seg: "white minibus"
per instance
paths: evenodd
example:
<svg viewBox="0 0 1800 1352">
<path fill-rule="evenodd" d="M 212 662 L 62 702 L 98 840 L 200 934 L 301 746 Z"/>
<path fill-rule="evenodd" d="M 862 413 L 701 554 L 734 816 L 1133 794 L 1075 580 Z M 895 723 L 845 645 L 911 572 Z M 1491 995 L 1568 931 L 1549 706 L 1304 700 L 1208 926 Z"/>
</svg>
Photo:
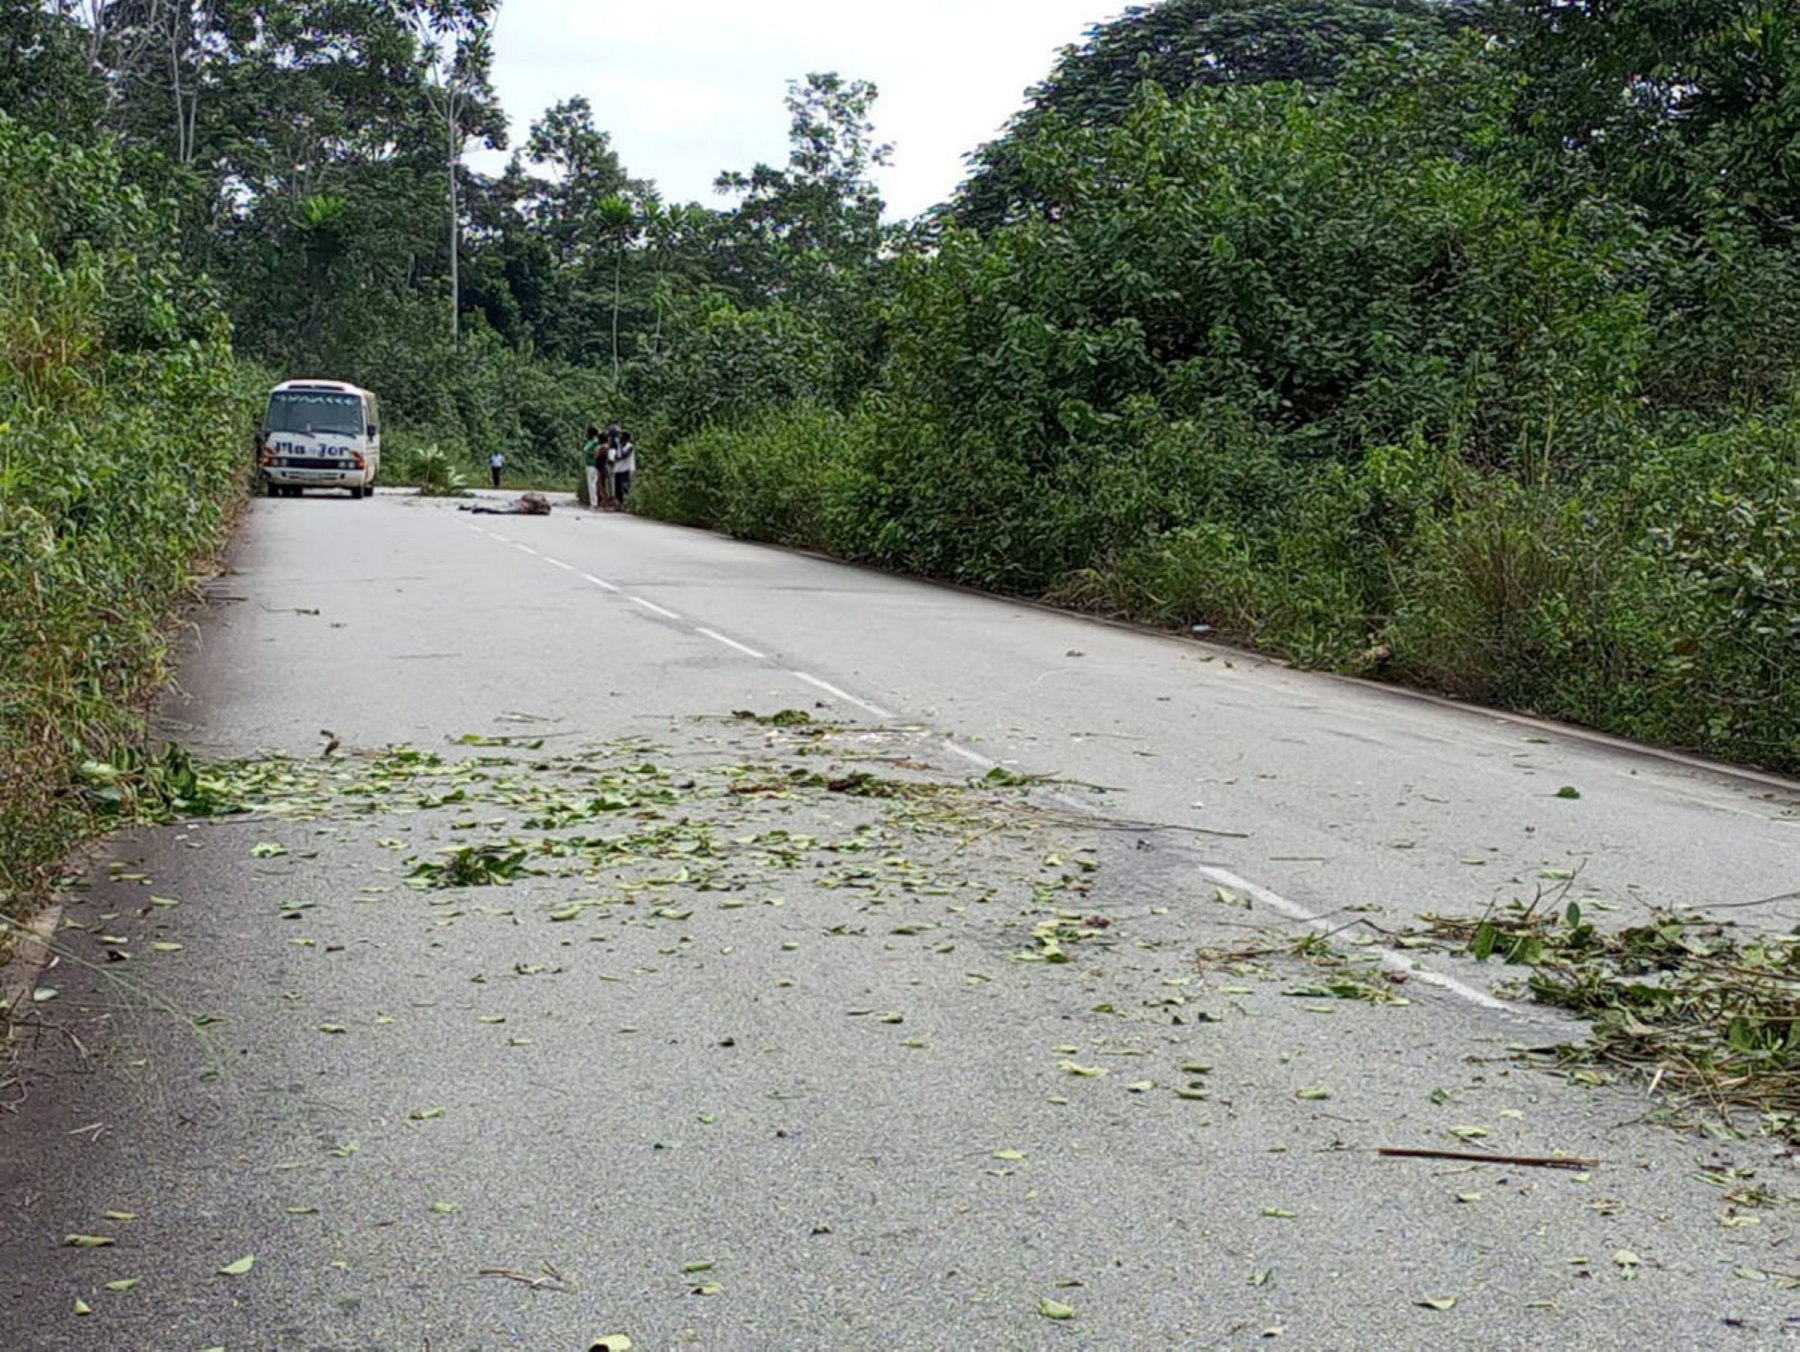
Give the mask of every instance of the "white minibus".
<svg viewBox="0 0 1800 1352">
<path fill-rule="evenodd" d="M 375 394 L 346 382 L 308 379 L 283 382 L 271 391 L 258 443 L 260 487 L 268 496 L 296 496 L 309 487 L 348 489 L 353 497 L 372 497 L 380 463 L 379 418 Z"/>
</svg>

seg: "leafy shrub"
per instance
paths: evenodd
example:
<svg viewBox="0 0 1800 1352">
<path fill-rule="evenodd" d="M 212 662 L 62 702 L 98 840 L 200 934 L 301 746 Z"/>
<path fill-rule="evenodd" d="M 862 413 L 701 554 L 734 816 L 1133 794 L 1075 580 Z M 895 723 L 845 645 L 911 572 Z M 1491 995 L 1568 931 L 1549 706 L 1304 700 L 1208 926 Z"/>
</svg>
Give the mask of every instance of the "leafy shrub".
<svg viewBox="0 0 1800 1352">
<path fill-rule="evenodd" d="M 752 416 L 740 425 L 711 427 L 681 442 L 667 452 L 646 458 L 641 487 L 634 487 L 632 504 L 637 511 L 680 523 L 710 525 L 735 536 L 815 549 L 827 547 L 825 517 L 837 489 L 846 421 L 830 411 L 805 403 Z"/>
<path fill-rule="evenodd" d="M 392 437 L 390 443 L 393 465 L 390 481 L 416 487 L 422 496 L 461 496 L 467 492 L 469 479 L 464 464 L 465 457 L 447 451 L 434 441 L 426 441 L 413 434 L 399 432 Z"/>
<path fill-rule="evenodd" d="M 1611 592 L 1621 554 L 1607 547 L 1604 531 L 1582 511 L 1580 501 L 1553 488 L 1523 486 L 1505 477 L 1489 476 L 1468 483 L 1446 516 L 1422 530 L 1405 556 L 1394 561 L 1398 573 L 1394 614 L 1383 635 L 1392 652 L 1391 675 L 1466 698 L 1542 712 L 1558 712 L 1558 689 L 1570 668 L 1600 660 L 1594 606 Z"/>
<path fill-rule="evenodd" d="M 107 153 L 26 134 L 0 114 L 0 498 L 0 890 L 25 887 L 86 820 L 74 773 L 85 762 L 112 763 L 142 734 L 142 709 L 165 668 L 167 621 L 220 541 L 250 466 L 252 409 L 265 377 L 233 363 L 217 299 L 176 265 L 169 214 L 123 183 L 118 162 Z"/>
<path fill-rule="evenodd" d="M 752 413 L 722 401 L 646 475 L 645 511 L 750 537 L 822 545 L 846 557 L 1186 628 L 1202 624 L 1311 665 L 1373 672 L 1451 693 L 1793 770 L 1800 759 L 1800 454 L 1790 412 L 1755 415 L 1794 388 L 1798 265 L 1723 212 L 1704 240 L 1651 232 L 1620 205 L 1570 192 L 1536 195 L 1540 164 L 1505 153 L 1518 85 L 1486 49 L 1465 46 L 1362 59 L 1331 93 L 1268 85 L 1173 101 L 1150 91 L 1113 126 L 1036 125 L 1009 163 L 1031 208 L 981 236 L 947 227 L 896 263 L 884 379 L 847 414 L 797 389 L 806 346 L 771 317 L 722 319 L 707 339 L 759 398 Z"/>
<path fill-rule="evenodd" d="M 1622 500 L 1640 505 L 1640 528 L 1631 551 L 1631 588 L 1620 624 L 1635 639 L 1642 684 L 1634 723 L 1661 737 L 1725 756 L 1792 771 L 1800 763 L 1800 586 L 1800 431 L 1791 410 L 1665 445 L 1646 447 Z"/>
</svg>

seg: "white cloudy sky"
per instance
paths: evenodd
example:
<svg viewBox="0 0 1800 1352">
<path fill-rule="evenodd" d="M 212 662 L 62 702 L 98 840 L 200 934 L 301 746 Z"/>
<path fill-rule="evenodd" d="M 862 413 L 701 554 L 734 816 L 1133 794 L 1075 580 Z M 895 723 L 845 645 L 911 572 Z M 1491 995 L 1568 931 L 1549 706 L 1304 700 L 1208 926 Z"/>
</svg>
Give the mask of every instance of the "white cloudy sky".
<svg viewBox="0 0 1800 1352">
<path fill-rule="evenodd" d="M 717 202 L 710 184 L 719 171 L 786 162 L 787 117 L 782 105 L 786 80 L 825 70 L 874 81 L 881 91 L 875 117 L 879 138 L 896 144 L 894 164 L 880 176 L 891 216 L 911 216 L 946 197 L 964 175 L 963 156 L 993 134 L 1022 103 L 1024 90 L 1047 74 L 1058 49 L 1121 8 L 1120 0 L 916 0 L 899 4 L 850 0 L 584 0 L 502 0 L 495 38 L 495 83 L 518 146 L 535 116 L 559 99 L 585 94 L 632 175 L 655 178 L 666 200 Z M 492 171 L 504 157 L 481 155 L 472 162 Z"/>
</svg>

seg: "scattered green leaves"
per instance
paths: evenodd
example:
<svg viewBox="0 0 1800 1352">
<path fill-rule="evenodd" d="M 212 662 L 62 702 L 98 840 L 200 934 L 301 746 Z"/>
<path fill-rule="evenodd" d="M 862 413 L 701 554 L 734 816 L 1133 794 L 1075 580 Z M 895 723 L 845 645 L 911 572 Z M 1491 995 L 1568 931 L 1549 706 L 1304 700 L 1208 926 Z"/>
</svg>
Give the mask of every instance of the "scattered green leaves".
<svg viewBox="0 0 1800 1352">
<path fill-rule="evenodd" d="M 1522 985 L 1530 997 L 1591 1021 L 1587 1042 L 1558 1050 L 1578 1083 L 1605 1083 L 1595 1064 L 1626 1066 L 1646 1076 L 1703 1125 L 1736 1109 L 1756 1112 L 1766 1130 L 1800 1141 L 1800 1024 L 1793 1019 L 1793 992 L 1800 983 L 1800 945 L 1783 935 L 1735 936 L 1726 926 L 1696 913 L 1653 911 L 1648 922 L 1614 931 L 1601 930 L 1572 902 L 1559 908 L 1541 899 L 1494 908 L 1476 920 L 1427 915 L 1430 935 L 1479 959 L 1494 957 L 1527 970 Z"/>
</svg>

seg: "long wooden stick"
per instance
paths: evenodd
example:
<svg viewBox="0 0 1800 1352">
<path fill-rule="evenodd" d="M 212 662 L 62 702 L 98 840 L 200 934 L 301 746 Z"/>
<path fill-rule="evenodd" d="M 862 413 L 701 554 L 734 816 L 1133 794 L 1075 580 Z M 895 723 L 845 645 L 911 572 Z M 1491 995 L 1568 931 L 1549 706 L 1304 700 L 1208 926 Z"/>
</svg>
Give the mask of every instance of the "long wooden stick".
<svg viewBox="0 0 1800 1352">
<path fill-rule="evenodd" d="M 1452 1160 L 1531 1167 L 1591 1170 L 1600 1166 L 1601 1161 L 1589 1158 L 1500 1155 L 1466 1151 L 1380 1147 L 1376 1153 L 1386 1157 L 1422 1158 Z"/>
</svg>

